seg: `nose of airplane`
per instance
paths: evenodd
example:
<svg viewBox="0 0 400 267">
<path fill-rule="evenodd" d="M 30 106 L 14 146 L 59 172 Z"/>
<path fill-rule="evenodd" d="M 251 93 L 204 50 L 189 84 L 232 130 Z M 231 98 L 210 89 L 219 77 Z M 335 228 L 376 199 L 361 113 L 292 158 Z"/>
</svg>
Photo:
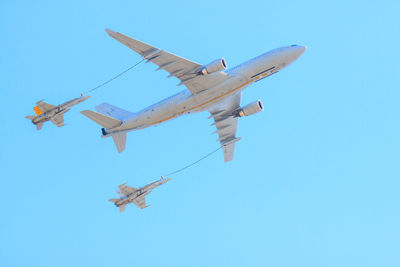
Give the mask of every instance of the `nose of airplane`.
<svg viewBox="0 0 400 267">
<path fill-rule="evenodd" d="M 302 54 L 306 51 L 307 47 L 308 46 L 299 46 L 300 52 L 300 54 Z"/>
<path fill-rule="evenodd" d="M 295 45 L 291 45 L 290 47 L 293 52 L 296 56 L 296 58 L 297 58 L 303 54 L 307 48 L 308 47 L 304 46 L 293 44 Z"/>
<path fill-rule="evenodd" d="M 287 49 L 283 50 L 287 52 L 285 54 L 289 57 L 288 60 L 290 62 L 292 62 L 296 60 L 305 52 L 306 48 L 305 46 L 297 45 L 294 44 L 286 48 Z"/>
</svg>

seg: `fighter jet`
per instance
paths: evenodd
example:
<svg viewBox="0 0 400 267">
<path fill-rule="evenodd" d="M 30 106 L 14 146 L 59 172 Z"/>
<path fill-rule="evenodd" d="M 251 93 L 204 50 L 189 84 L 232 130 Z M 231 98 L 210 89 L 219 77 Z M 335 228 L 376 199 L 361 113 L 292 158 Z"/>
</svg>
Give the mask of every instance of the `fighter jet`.
<svg viewBox="0 0 400 267">
<path fill-rule="evenodd" d="M 217 129 L 214 133 L 218 134 L 218 141 L 223 148 L 223 153 L 225 162 L 233 160 L 235 143 L 241 139 L 236 136 L 239 118 L 253 115 L 263 110 L 263 105 L 260 100 L 256 100 L 246 105 L 241 104 L 242 92 L 252 84 L 279 72 L 298 59 L 306 51 L 306 46 L 292 45 L 282 47 L 269 51 L 232 68 L 228 69 L 225 59 L 220 58 L 204 65 L 183 58 L 112 30 L 106 30 L 110 36 L 139 54 L 147 62 L 152 62 L 158 66 L 157 70 L 164 70 L 168 72 L 170 77 L 175 77 L 181 81 L 178 85 L 184 85 L 186 89 L 138 112 L 130 112 L 106 103 L 101 104 L 95 107 L 96 111 L 85 110 L 81 113 L 102 126 L 102 137 L 112 137 L 119 153 L 126 148 L 126 136 L 128 132 L 142 129 L 162 123 L 186 114 L 208 111 Z"/>
<path fill-rule="evenodd" d="M 131 187 L 125 185 L 126 183 L 119 185 L 119 191 L 116 193 L 121 197 L 118 199 L 109 199 L 109 201 L 114 203 L 120 209 L 120 213 L 124 211 L 127 204 L 132 203 L 142 209 L 150 206 L 148 205 L 146 206 L 145 196 L 149 194 L 151 190 L 171 180 L 170 178 L 164 179 L 163 177 L 159 180 L 151 183 L 145 186 L 138 189 Z"/>
<path fill-rule="evenodd" d="M 42 128 L 44 122 L 50 121 L 54 123 L 56 126 L 60 127 L 64 126 L 64 121 L 63 114 L 69 111 L 71 107 L 80 103 L 91 97 L 82 95 L 78 97 L 57 106 L 49 104 L 43 101 L 37 102 L 35 107 L 33 108 L 37 116 L 26 116 L 25 118 L 30 119 L 35 126 L 36 124 L 36 129 L 39 130 Z"/>
</svg>

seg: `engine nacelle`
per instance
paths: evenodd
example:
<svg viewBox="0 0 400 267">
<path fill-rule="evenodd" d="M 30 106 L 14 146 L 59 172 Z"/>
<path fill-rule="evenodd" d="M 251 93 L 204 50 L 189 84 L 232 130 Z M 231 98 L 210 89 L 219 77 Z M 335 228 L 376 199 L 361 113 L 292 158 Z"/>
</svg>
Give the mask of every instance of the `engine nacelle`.
<svg viewBox="0 0 400 267">
<path fill-rule="evenodd" d="M 248 116 L 252 115 L 261 111 L 263 111 L 263 104 L 260 99 L 247 105 L 239 110 L 237 114 L 238 117 Z"/>
<path fill-rule="evenodd" d="M 220 59 L 215 60 L 208 64 L 203 66 L 201 72 L 203 75 L 225 70 L 228 67 L 224 58 L 220 58 Z"/>
</svg>

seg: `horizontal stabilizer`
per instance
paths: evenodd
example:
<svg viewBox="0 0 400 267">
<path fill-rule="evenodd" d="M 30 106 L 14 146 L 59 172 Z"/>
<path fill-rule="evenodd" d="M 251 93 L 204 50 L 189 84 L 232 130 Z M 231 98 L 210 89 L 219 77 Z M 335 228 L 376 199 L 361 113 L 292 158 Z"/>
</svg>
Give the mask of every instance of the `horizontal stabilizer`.
<svg viewBox="0 0 400 267">
<path fill-rule="evenodd" d="M 111 129 L 121 125 L 122 123 L 122 121 L 103 114 L 99 113 L 89 110 L 85 110 L 80 112 L 82 113 L 82 114 L 94 121 L 102 126 L 107 129 Z"/>
<path fill-rule="evenodd" d="M 24 118 L 31 120 L 35 119 L 37 117 L 33 116 L 27 116 Z"/>
<path fill-rule="evenodd" d="M 103 103 L 95 107 L 95 108 L 98 112 L 120 120 L 122 120 L 126 118 L 130 117 L 135 113 L 130 112 L 120 108 L 107 103 Z"/>
<path fill-rule="evenodd" d="M 124 149 L 125 151 L 126 145 L 127 136 L 126 131 L 125 133 L 121 133 L 112 135 L 113 139 L 114 142 L 119 153 L 121 153 Z"/>
<path fill-rule="evenodd" d="M 109 201 L 115 203 L 119 201 L 121 199 L 109 199 Z"/>
</svg>

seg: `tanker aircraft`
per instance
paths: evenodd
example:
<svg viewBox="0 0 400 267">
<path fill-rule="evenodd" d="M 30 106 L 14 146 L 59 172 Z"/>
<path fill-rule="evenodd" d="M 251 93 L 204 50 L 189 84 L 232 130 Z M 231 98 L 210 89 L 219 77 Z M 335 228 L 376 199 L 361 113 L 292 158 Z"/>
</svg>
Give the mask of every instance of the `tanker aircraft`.
<svg viewBox="0 0 400 267">
<path fill-rule="evenodd" d="M 49 104 L 43 101 L 36 102 L 37 105 L 33 108 L 37 116 L 26 116 L 25 118 L 30 119 L 35 126 L 36 124 L 36 129 L 39 130 L 42 128 L 44 122 L 50 121 L 54 123 L 56 126 L 60 127 L 64 126 L 64 121 L 63 114 L 69 111 L 71 107 L 80 103 L 91 97 L 82 95 L 78 97 L 57 106 Z"/>
<path fill-rule="evenodd" d="M 238 118 L 254 114 L 263 110 L 263 103 L 258 100 L 241 107 L 241 94 L 243 90 L 253 83 L 258 81 L 278 72 L 300 57 L 307 48 L 299 45 L 291 45 L 272 50 L 230 69 L 226 70 L 227 66 L 225 59 L 221 58 L 204 65 L 193 62 L 147 44 L 117 32 L 107 29 L 105 30 L 110 36 L 141 55 L 143 59 L 158 65 L 157 70 L 164 70 L 168 72 L 170 77 L 174 76 L 180 80 L 179 85 L 184 85 L 187 89 L 135 113 L 124 110 L 106 103 L 101 104 L 95 107 L 97 112 L 86 110 L 80 112 L 102 126 L 102 137 L 112 137 L 119 153 L 126 148 L 126 136 L 127 132 L 141 129 L 161 123 L 183 115 L 197 112 L 208 111 L 217 129 L 218 139 L 223 149 L 224 161 L 227 162 L 233 159 L 235 144 L 240 138 L 236 137 Z"/>
<path fill-rule="evenodd" d="M 120 197 L 119 199 L 109 199 L 109 201 L 114 203 L 120 209 L 120 213 L 124 211 L 127 204 L 132 203 L 142 209 L 150 206 L 146 204 L 145 196 L 152 192 L 151 190 L 171 180 L 170 178 L 164 179 L 162 176 L 161 179 L 151 183 L 145 186 L 138 189 L 121 184 L 117 192 Z"/>
</svg>

